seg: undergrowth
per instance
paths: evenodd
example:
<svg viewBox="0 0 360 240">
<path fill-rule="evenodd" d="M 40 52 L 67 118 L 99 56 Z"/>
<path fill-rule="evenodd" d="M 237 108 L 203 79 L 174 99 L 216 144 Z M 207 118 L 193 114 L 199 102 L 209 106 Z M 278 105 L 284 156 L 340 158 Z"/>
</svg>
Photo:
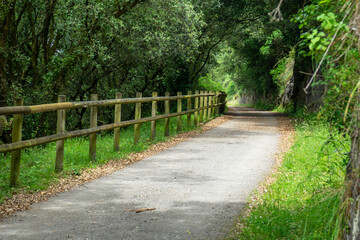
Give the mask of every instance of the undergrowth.
<svg viewBox="0 0 360 240">
<path fill-rule="evenodd" d="M 94 168 L 111 160 L 123 159 L 131 153 L 144 151 L 151 145 L 157 142 L 164 141 L 167 139 L 164 135 L 164 119 L 157 120 L 156 137 L 155 141 L 150 141 L 150 122 L 141 125 L 141 137 L 139 143 L 136 145 L 133 144 L 133 137 L 134 129 L 132 125 L 125 129 L 121 129 L 120 138 L 120 151 L 116 153 L 113 149 L 113 134 L 110 132 L 105 132 L 98 134 L 97 141 L 96 161 L 90 161 L 89 156 L 89 144 L 88 137 L 81 137 L 65 140 L 64 163 L 64 169 L 63 173 L 56 174 L 54 171 L 55 167 L 56 143 L 51 143 L 43 146 L 22 150 L 21 157 L 21 167 L 18 185 L 16 188 L 9 187 L 9 180 L 11 159 L 10 154 L 5 155 L 0 155 L 0 203 L 4 201 L 5 197 L 9 197 L 14 194 L 20 191 L 33 192 L 46 189 L 52 184 L 56 183 L 59 178 L 71 175 L 79 175 L 83 169 L 90 168 Z M 170 136 L 176 135 L 176 118 L 170 118 Z M 192 130 L 198 128 L 195 126 L 186 127 L 186 116 L 182 116 L 182 128 L 183 132 Z"/>
<path fill-rule="evenodd" d="M 275 105 L 273 104 L 267 103 L 263 101 L 256 101 L 253 105 L 253 107 L 257 109 L 262 110 L 268 111 L 274 109 L 275 107 Z"/>
<path fill-rule="evenodd" d="M 341 200 L 344 192 L 344 179 L 346 163 L 350 149 L 350 140 L 338 134 L 329 134 L 329 126 L 312 116 L 303 119 L 296 124 L 296 140 L 290 151 L 285 157 L 282 165 L 274 175 L 275 181 L 267 186 L 264 194 L 258 194 L 258 201 L 251 203 L 255 205 L 251 210 L 249 216 L 240 218 L 242 226 L 235 235 L 235 239 L 337 239 L 341 228 L 341 222 L 343 211 Z"/>
</svg>

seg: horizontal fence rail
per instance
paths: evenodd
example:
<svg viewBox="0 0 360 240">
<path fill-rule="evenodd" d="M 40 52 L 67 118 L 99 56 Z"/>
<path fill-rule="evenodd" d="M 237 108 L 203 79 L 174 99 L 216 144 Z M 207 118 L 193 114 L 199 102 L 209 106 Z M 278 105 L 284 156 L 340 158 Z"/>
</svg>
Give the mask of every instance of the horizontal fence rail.
<svg viewBox="0 0 360 240">
<path fill-rule="evenodd" d="M 61 172 L 63 168 L 64 148 L 64 140 L 66 139 L 89 135 L 90 137 L 89 154 L 92 161 L 96 161 L 96 134 L 103 131 L 114 130 L 114 151 L 119 151 L 120 128 L 132 125 L 134 125 L 134 144 L 138 143 L 140 136 L 140 128 L 142 123 L 151 122 L 151 139 L 155 139 L 156 129 L 156 120 L 165 119 L 165 136 L 169 136 L 169 119 L 173 117 L 177 117 L 177 131 L 181 131 L 181 115 L 187 115 L 187 125 L 191 126 L 191 114 L 194 114 L 194 126 L 213 116 L 224 112 L 226 94 L 219 92 L 214 93 L 205 91 L 195 91 L 194 95 L 190 90 L 186 96 L 179 91 L 176 96 L 170 96 L 169 92 L 162 97 L 155 92 L 151 95 L 154 97 L 142 97 L 142 93 L 137 93 L 136 98 L 122 98 L 121 92 L 116 94 L 116 99 L 106 100 L 97 100 L 97 93 L 90 96 L 93 101 L 73 102 L 66 102 L 66 97 L 62 95 L 59 96 L 57 103 L 27 106 L 23 106 L 23 99 L 17 99 L 13 107 L 4 107 L 0 108 L 0 115 L 14 115 L 14 122 L 12 132 L 12 143 L 0 145 L 0 153 L 11 152 L 11 161 L 10 186 L 16 186 L 20 172 L 20 156 L 21 149 L 29 148 L 39 145 L 56 142 L 56 153 L 55 172 Z M 27 114 L 45 112 L 50 112 L 57 111 L 57 133 L 52 135 L 26 140 L 21 140 L 23 114 Z M 90 108 L 90 128 L 65 132 L 65 119 L 66 109 L 74 109 L 77 108 Z M 97 126 L 97 119 L 98 107 L 115 106 L 114 111 L 114 123 Z M 136 104 L 134 120 L 121 121 L 121 104 Z M 151 117 L 141 118 L 141 103 L 151 102 L 152 106 Z M 165 101 L 165 114 L 160 115 L 156 115 L 157 105 L 159 101 Z M 170 114 L 169 102 L 173 100 L 177 100 L 177 112 Z M 187 108 L 184 112 L 182 108 L 182 99 L 187 99 Z M 195 98 L 194 107 L 192 110 L 191 98 Z"/>
<path fill-rule="evenodd" d="M 167 97 L 157 97 L 135 98 L 116 99 L 106 100 L 92 101 L 72 102 L 54 103 L 28 106 L 0 107 L 0 115 L 26 114 L 38 113 L 43 112 L 49 112 L 59 110 L 82 108 L 96 107 L 103 106 L 110 106 L 118 104 L 144 103 L 155 101 L 160 102 L 158 101 L 174 100 L 190 98 L 199 97 L 210 96 L 214 96 L 217 94 L 196 94 L 194 95 L 175 96 Z M 220 96 L 221 94 L 217 95 Z"/>
<path fill-rule="evenodd" d="M 140 119 L 131 120 L 115 123 L 104 125 L 97 127 L 79 130 L 47 136 L 29 140 L 26 140 L 14 143 L 0 145 L 0 153 L 3 153 L 32 147 L 56 141 L 61 140 L 77 137 L 114 129 L 116 128 L 128 126 L 136 124 L 145 123 L 150 121 L 154 121 L 167 118 L 175 117 L 183 115 L 190 113 L 193 113 L 200 110 L 204 110 L 208 108 L 221 106 L 223 104 L 217 104 L 212 106 L 199 108 L 191 110 L 184 111 L 177 113 L 166 114 L 153 117 L 149 117 Z"/>
</svg>

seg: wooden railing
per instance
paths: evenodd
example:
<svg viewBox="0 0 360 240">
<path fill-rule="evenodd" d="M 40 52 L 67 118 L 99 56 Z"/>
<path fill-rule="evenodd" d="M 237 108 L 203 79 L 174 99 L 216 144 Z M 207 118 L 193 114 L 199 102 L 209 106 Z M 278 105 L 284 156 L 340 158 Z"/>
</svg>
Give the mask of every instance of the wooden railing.
<svg viewBox="0 0 360 240">
<path fill-rule="evenodd" d="M 88 135 L 90 136 L 89 151 L 90 159 L 95 161 L 96 155 L 96 137 L 98 132 L 109 130 L 114 130 L 114 150 L 119 151 L 120 128 L 125 126 L 134 125 L 134 144 L 138 143 L 140 136 L 140 127 L 142 123 L 151 121 L 151 139 L 155 139 L 156 129 L 156 121 L 160 119 L 165 119 L 165 136 L 169 136 L 169 119 L 172 117 L 177 117 L 177 131 L 181 131 L 181 115 L 187 115 L 187 125 L 191 126 L 191 116 L 194 112 L 194 124 L 197 125 L 205 120 L 203 118 L 209 118 L 222 112 L 223 108 L 224 110 L 226 94 L 219 92 L 214 93 L 205 91 L 195 91 L 195 95 L 190 91 L 185 95 L 178 91 L 177 96 L 172 96 L 167 92 L 164 97 L 159 97 L 155 91 L 151 97 L 142 98 L 142 93 L 137 93 L 135 98 L 128 98 L 122 99 L 121 93 L 117 93 L 115 99 L 109 100 L 98 100 L 97 94 L 91 94 L 91 101 L 75 102 L 66 102 L 66 98 L 63 94 L 58 97 L 58 103 L 27 106 L 23 106 L 23 99 L 16 99 L 13 107 L 4 107 L 0 108 L 0 115 L 14 115 L 12 131 L 12 143 L 0 145 L 0 153 L 11 152 L 11 162 L 10 185 L 14 187 L 17 183 L 20 170 L 20 153 L 21 149 L 28 148 L 56 141 L 56 156 L 55 171 L 60 173 L 63 169 L 64 149 L 64 141 L 65 139 Z M 57 133 L 53 135 L 22 141 L 23 114 L 37 113 L 57 111 Z M 90 108 L 90 128 L 66 132 L 65 129 L 65 119 L 66 109 L 74 109 L 76 108 Z M 115 106 L 114 117 L 114 123 L 100 126 L 97 126 L 97 108 L 105 106 Z M 135 103 L 135 120 L 121 121 L 121 105 Z M 151 117 L 141 118 L 141 103 L 152 102 L 152 106 Z M 164 115 L 156 115 L 157 109 L 157 102 L 165 101 Z M 177 113 L 170 113 L 170 100 L 177 100 Z M 182 111 L 182 99 L 187 99 L 187 107 L 186 111 Z M 192 108 L 192 99 L 195 98 L 194 108 Z"/>
</svg>

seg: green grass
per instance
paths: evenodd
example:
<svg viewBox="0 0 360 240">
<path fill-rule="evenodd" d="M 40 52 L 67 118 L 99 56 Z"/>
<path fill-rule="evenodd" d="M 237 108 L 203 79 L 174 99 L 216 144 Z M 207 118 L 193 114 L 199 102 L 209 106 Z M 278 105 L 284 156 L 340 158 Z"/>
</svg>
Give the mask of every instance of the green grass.
<svg viewBox="0 0 360 240">
<path fill-rule="evenodd" d="M 280 105 L 278 106 L 272 110 L 272 111 L 280 113 L 292 113 L 294 109 L 292 108 L 294 108 L 292 104 L 286 106 Z"/>
<path fill-rule="evenodd" d="M 236 233 L 234 239 L 337 239 L 341 226 L 342 212 L 341 201 L 344 189 L 344 181 L 345 163 L 350 147 L 349 139 L 345 139 L 338 135 L 329 136 L 328 125 L 310 122 L 298 123 L 296 128 L 297 134 L 295 144 L 286 156 L 282 165 L 275 175 L 276 180 L 270 185 L 266 187 L 266 192 L 259 196 L 256 207 L 252 209 L 249 216 L 240 218 L 240 222 L 244 224 L 243 228 Z"/>
<path fill-rule="evenodd" d="M 256 109 L 268 111 L 268 110 L 272 110 L 274 109 L 274 105 L 268 104 L 261 101 L 257 101 L 256 103 L 252 104 L 241 104 L 236 100 L 231 100 L 227 102 L 227 104 L 228 106 L 237 107 L 241 106 L 254 108 Z"/>
<path fill-rule="evenodd" d="M 244 104 L 240 104 L 238 100 L 228 100 L 226 105 L 229 106 L 237 107 L 238 106 L 246 106 Z M 250 107 L 250 103 L 248 106 Z"/>
<path fill-rule="evenodd" d="M 123 159 L 131 153 L 144 151 L 151 145 L 157 142 L 164 141 L 167 139 L 164 135 L 164 119 L 157 121 L 157 132 L 155 141 L 150 141 L 150 122 L 141 125 L 141 135 L 140 142 L 136 145 L 133 144 L 133 126 L 121 130 L 120 139 L 120 152 L 113 151 L 113 136 L 112 132 L 98 134 L 97 141 L 97 153 L 95 162 L 89 161 L 89 144 L 88 137 L 82 137 L 65 140 L 64 165 L 64 172 L 59 174 L 54 173 L 55 164 L 56 148 L 56 143 L 51 143 L 44 146 L 23 150 L 21 154 L 21 165 L 18 188 L 9 188 L 10 163 L 11 161 L 10 154 L 5 155 L 0 155 L 0 203 L 4 202 L 4 197 L 8 197 L 17 192 L 21 191 L 32 192 L 45 189 L 58 181 L 59 177 L 65 177 L 74 174 L 80 174 L 82 169 L 90 168 L 94 168 L 111 160 Z M 176 135 L 176 118 L 170 118 L 170 136 Z M 186 116 L 182 116 L 182 128 L 183 132 L 192 130 L 198 128 L 193 125 L 189 127 L 186 126 Z"/>
</svg>

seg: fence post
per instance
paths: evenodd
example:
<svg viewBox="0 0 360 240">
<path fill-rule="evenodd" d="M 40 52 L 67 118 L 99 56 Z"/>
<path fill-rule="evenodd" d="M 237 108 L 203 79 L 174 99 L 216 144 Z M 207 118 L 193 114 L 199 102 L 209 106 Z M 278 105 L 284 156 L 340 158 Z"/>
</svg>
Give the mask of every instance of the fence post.
<svg viewBox="0 0 360 240">
<path fill-rule="evenodd" d="M 203 122 L 204 110 L 202 109 L 201 111 L 200 109 L 199 116 L 200 114 L 199 119 L 199 123 Z M 200 98 L 200 108 L 203 108 L 204 106 L 204 98 L 202 95 Z M 200 91 L 200 94 L 204 94 L 204 91 Z"/>
<path fill-rule="evenodd" d="M 192 101 L 191 97 L 187 99 L 187 110 L 191 110 Z M 190 127 L 191 125 L 191 113 L 188 113 L 187 116 L 187 127 Z M 192 91 L 188 91 L 187 94 L 188 95 L 192 95 Z"/>
<path fill-rule="evenodd" d="M 206 107 L 208 106 L 208 96 L 204 96 L 204 107 Z M 206 108 L 204 110 L 204 119 L 205 121 L 207 117 L 207 113 L 208 109 Z M 204 91 L 204 94 L 208 94 L 208 91 Z"/>
<path fill-rule="evenodd" d="M 223 100 L 224 96 L 222 92 L 220 92 L 219 101 L 219 102 L 221 105 L 219 107 L 219 114 L 223 114 L 224 113 L 223 110 L 223 105 L 224 107 Z"/>
<path fill-rule="evenodd" d="M 179 115 L 181 116 L 177 116 L 177 132 L 180 132 L 181 130 L 181 117 L 183 116 Z M 178 99 L 177 102 L 177 111 L 179 114 L 182 110 L 182 99 Z M 182 96 L 182 92 L 177 92 L 177 96 Z"/>
<path fill-rule="evenodd" d="M 226 105 L 226 94 L 222 92 L 221 94 L 220 101 L 221 104 L 220 109 L 220 114 L 224 114 L 225 113 Z"/>
<path fill-rule="evenodd" d="M 169 136 L 169 120 L 170 120 L 169 118 L 165 118 L 165 136 Z M 165 114 L 169 114 L 170 112 L 170 104 L 169 100 L 165 100 Z M 169 97 L 170 95 L 169 91 L 168 93 L 167 91 L 165 94 L 165 97 Z"/>
<path fill-rule="evenodd" d="M 90 135 L 90 140 L 89 151 L 90 159 L 93 161 L 97 160 L 96 159 L 96 140 L 97 134 L 95 133 L 91 134 Z M 91 107 L 90 112 L 90 128 L 98 127 L 97 126 L 97 116 L 98 110 L 97 112 L 97 107 Z M 96 94 L 91 94 L 91 101 L 97 101 L 98 99 L 98 95 Z"/>
<path fill-rule="evenodd" d="M 10 182 L 10 186 L 13 187 L 17 185 L 20 172 L 20 164 L 21 150 L 16 150 L 11 152 L 11 163 Z M 13 121 L 12 138 L 12 143 L 13 143 L 21 141 L 22 137 L 22 136 L 23 114 L 15 114 L 14 117 Z M 23 106 L 23 99 L 19 98 L 16 98 L 14 102 L 14 106 Z"/>
<path fill-rule="evenodd" d="M 151 140 L 154 140 L 156 136 L 156 121 L 151 121 Z M 157 101 L 152 101 L 152 115 L 150 116 L 154 117 L 156 116 L 157 108 Z M 157 92 L 153 92 L 152 95 L 152 97 L 157 97 L 158 95 L 158 93 Z"/>
<path fill-rule="evenodd" d="M 216 106 L 215 108 L 216 100 L 216 91 L 213 93 L 215 94 L 212 99 L 213 103 L 212 112 L 212 116 L 215 116 L 215 112 Z"/>
<path fill-rule="evenodd" d="M 141 125 L 139 124 L 135 124 L 134 127 L 134 144 L 137 144 L 139 142 L 140 136 L 140 129 Z M 136 102 L 135 113 L 135 119 L 141 119 L 141 104 L 139 101 L 137 104 Z M 142 94 L 141 92 L 137 92 L 136 94 L 136 98 L 142 98 Z"/>
<path fill-rule="evenodd" d="M 63 171 L 64 150 L 64 140 L 60 140 L 56 142 L 56 157 L 55 168 L 55 172 L 59 172 Z M 57 134 L 66 132 L 65 131 L 65 109 L 63 109 L 57 111 Z M 66 96 L 64 95 L 59 95 L 58 98 L 58 102 L 66 102 Z"/>
<path fill-rule="evenodd" d="M 113 141 L 114 145 L 114 151 L 118 152 L 120 149 L 119 150 L 120 138 L 120 127 L 114 129 L 114 137 Z M 120 104 L 116 104 L 115 107 L 114 123 L 118 123 L 121 122 L 121 113 L 122 105 Z M 116 93 L 115 99 L 121 99 L 122 97 L 122 93 Z"/>
<path fill-rule="evenodd" d="M 200 112 L 196 111 L 194 113 L 194 124 L 195 126 L 198 125 L 198 117 L 199 113 Z M 194 107 L 196 110 L 199 106 L 199 97 L 195 97 L 195 102 Z M 197 89 L 195 92 L 195 95 L 198 95 L 199 93 L 199 92 Z"/>
<path fill-rule="evenodd" d="M 212 96 L 209 96 L 209 102 L 208 107 L 209 105 L 208 112 L 208 119 L 211 119 L 212 109 L 211 105 L 212 107 Z M 210 92 L 209 90 L 209 94 L 212 94 L 211 90 Z"/>
<path fill-rule="evenodd" d="M 217 90 L 216 95 L 216 104 L 219 104 L 220 102 L 219 90 L 218 92 Z M 221 107 L 217 106 L 216 109 L 216 115 L 219 115 L 219 108 Z"/>
</svg>

